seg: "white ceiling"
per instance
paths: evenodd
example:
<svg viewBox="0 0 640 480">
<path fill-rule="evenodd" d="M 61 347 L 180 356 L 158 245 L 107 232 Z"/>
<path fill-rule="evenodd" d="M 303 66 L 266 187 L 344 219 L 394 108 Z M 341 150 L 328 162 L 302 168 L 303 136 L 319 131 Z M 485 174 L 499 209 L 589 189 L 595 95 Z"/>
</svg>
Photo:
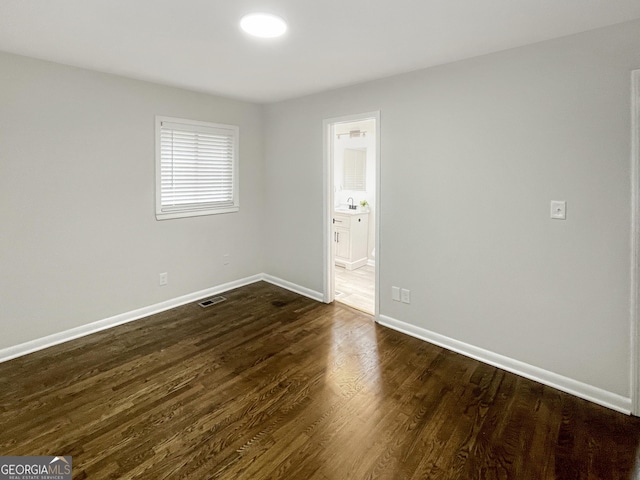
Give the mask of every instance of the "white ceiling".
<svg viewBox="0 0 640 480">
<path fill-rule="evenodd" d="M 0 0 L 0 50 L 116 74 L 257 102 L 271 102 L 480 55 L 630 20 L 640 18 L 640 0 L 173 0 Z M 240 31 L 238 23 L 241 16 L 252 11 L 263 11 L 281 15 L 288 21 L 289 30 L 285 37 L 266 41 L 248 37 Z"/>
</svg>

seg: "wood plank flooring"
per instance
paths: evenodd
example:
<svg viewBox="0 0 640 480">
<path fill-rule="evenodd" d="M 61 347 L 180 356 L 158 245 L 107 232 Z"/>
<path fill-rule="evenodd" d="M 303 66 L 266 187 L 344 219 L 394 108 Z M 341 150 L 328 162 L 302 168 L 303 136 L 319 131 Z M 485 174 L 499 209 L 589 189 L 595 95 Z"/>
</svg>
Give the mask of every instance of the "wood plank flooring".
<svg viewBox="0 0 640 480">
<path fill-rule="evenodd" d="M 324 305 L 262 282 L 226 293 L 229 301 L 204 309 L 192 304 L 0 364 L 0 455 L 73 455 L 74 479 L 536 479 L 637 479 L 636 463 L 640 436 L 640 419 L 626 416 L 380 326 L 368 316 L 340 304 Z"/>
</svg>

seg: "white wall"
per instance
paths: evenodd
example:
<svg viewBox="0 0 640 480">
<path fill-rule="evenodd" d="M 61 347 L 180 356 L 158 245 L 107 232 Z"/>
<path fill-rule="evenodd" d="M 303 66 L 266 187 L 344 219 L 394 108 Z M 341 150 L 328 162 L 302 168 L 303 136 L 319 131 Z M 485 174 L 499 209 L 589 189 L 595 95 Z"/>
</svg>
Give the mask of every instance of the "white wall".
<svg viewBox="0 0 640 480">
<path fill-rule="evenodd" d="M 263 165 L 262 108 L 255 105 L 6 54 L 0 54 L 0 323 L 0 349 L 183 295 L 262 272 Z M 159 221 L 155 219 L 154 115 L 163 115 L 240 125 L 240 213 Z M 158 287 L 158 273 L 169 272 L 169 286 Z M 230 265 L 222 266 L 222 254 L 230 253 Z"/>
<path fill-rule="evenodd" d="M 629 398 L 630 134 L 630 71 L 640 66 L 640 21 L 615 26 L 373 82 L 267 106 L 265 112 L 265 159 L 267 243 L 266 271 L 314 290 L 323 291 L 322 220 L 322 119 L 381 109 L 381 246 L 375 260 L 381 276 L 381 313 L 414 325 Z M 567 200 L 567 221 L 549 219 L 550 200 Z M 391 301 L 391 285 L 411 289 L 411 305 Z"/>
</svg>

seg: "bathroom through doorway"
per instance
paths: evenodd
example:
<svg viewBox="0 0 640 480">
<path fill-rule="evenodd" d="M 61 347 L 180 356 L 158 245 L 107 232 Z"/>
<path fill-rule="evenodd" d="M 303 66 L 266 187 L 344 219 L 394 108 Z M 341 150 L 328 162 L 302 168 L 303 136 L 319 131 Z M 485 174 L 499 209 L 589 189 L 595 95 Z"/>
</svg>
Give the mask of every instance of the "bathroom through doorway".
<svg viewBox="0 0 640 480">
<path fill-rule="evenodd" d="M 379 201 L 378 191 L 379 179 L 379 111 L 372 114 L 357 115 L 324 121 L 327 137 L 326 163 L 328 163 L 326 185 L 326 206 L 329 228 L 325 230 L 329 233 L 327 262 L 325 267 L 327 277 L 325 299 L 328 303 L 334 300 L 372 315 L 377 313 L 377 275 Z"/>
</svg>

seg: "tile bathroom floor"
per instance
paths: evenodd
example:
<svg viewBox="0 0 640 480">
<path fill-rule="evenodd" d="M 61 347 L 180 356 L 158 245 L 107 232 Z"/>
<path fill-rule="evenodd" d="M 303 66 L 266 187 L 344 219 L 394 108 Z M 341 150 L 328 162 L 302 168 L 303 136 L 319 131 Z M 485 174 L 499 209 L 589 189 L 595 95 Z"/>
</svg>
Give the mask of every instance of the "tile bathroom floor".
<svg viewBox="0 0 640 480">
<path fill-rule="evenodd" d="M 348 270 L 343 267 L 336 265 L 335 272 L 335 285 L 336 291 L 335 300 L 369 314 L 374 314 L 375 290 L 375 268 L 371 266 L 366 266 L 353 270 Z"/>
</svg>

